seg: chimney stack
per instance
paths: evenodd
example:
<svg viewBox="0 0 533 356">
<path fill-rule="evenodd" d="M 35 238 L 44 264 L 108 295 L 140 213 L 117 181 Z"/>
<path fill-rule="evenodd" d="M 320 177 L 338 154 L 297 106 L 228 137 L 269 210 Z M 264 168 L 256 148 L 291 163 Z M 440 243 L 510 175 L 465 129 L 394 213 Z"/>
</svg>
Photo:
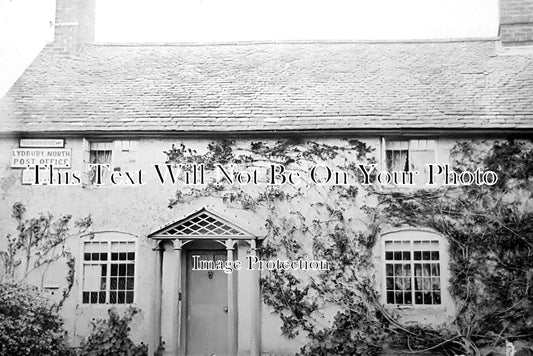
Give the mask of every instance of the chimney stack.
<svg viewBox="0 0 533 356">
<path fill-rule="evenodd" d="M 95 0 L 56 0 L 56 11 L 55 26 L 54 43 L 57 48 L 68 53 L 73 53 L 86 44 L 94 43 L 95 23 Z"/>
<path fill-rule="evenodd" d="M 500 19 L 499 34 L 503 47 L 522 46 L 533 46 L 533 0 L 499 0 L 500 10 Z"/>
</svg>

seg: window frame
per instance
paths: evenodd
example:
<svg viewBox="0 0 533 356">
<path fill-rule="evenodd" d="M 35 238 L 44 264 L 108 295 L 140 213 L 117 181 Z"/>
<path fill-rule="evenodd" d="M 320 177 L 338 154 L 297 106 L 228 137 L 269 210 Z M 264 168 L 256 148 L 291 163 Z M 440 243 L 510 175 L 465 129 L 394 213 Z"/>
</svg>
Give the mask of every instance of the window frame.
<svg viewBox="0 0 533 356">
<path fill-rule="evenodd" d="M 78 304 L 83 307 L 98 308 L 118 307 L 119 308 L 137 305 L 138 295 L 138 279 L 139 245 L 135 235 L 121 232 L 104 232 L 101 236 L 83 237 L 80 242 L 79 253 L 80 257 L 77 264 L 78 274 Z M 134 280 L 133 293 L 133 301 L 130 303 L 110 303 L 110 277 L 111 271 L 110 267 L 111 263 L 111 249 L 112 243 L 118 243 L 134 243 L 134 248 L 135 258 L 133 263 L 134 267 L 133 276 Z M 109 266 L 106 275 L 106 303 L 83 303 L 84 281 L 84 266 L 91 263 L 86 262 L 84 257 L 85 249 L 85 243 L 89 242 L 106 243 L 107 247 L 106 251 L 101 251 L 108 254 L 107 266 Z"/>
<path fill-rule="evenodd" d="M 379 273 L 380 277 L 379 288 L 382 303 L 388 308 L 417 310 L 418 309 L 429 309 L 433 310 L 447 308 L 451 301 L 448 290 L 449 284 L 449 265 L 448 244 L 446 240 L 442 235 L 435 231 L 430 229 L 402 228 L 384 232 L 380 236 L 379 251 L 373 251 L 376 253 Z M 408 241 L 412 244 L 414 240 L 418 241 L 420 240 L 425 241 L 438 240 L 440 279 L 440 286 L 441 300 L 440 304 L 416 304 L 414 298 L 414 284 L 412 284 L 412 288 L 413 295 L 412 304 L 392 304 L 387 302 L 386 269 L 387 260 L 385 258 L 385 241 Z M 411 249 L 411 261 L 413 261 L 413 249 Z M 414 270 L 412 269 L 412 277 L 414 280 Z"/>
<path fill-rule="evenodd" d="M 408 137 L 397 137 L 399 138 L 391 137 L 392 138 L 385 137 L 381 137 L 381 170 L 390 170 L 387 164 L 387 142 L 407 142 L 407 149 L 408 171 L 411 171 L 410 165 L 411 163 L 411 152 L 416 150 L 413 148 L 415 141 L 433 141 L 434 160 L 435 161 L 431 163 L 438 163 L 439 161 L 438 153 L 439 149 L 439 141 L 437 138 L 433 137 L 414 138 Z"/>
<path fill-rule="evenodd" d="M 131 169 L 138 170 L 139 156 L 139 150 L 140 140 L 137 138 L 116 138 L 112 139 L 92 138 L 91 137 L 82 139 L 83 155 L 82 159 L 84 176 L 83 181 L 85 187 L 101 187 L 114 186 L 110 184 L 95 185 L 90 179 L 91 173 L 89 168 L 89 164 L 94 164 L 90 161 L 91 151 L 92 151 L 91 146 L 95 144 L 110 144 L 111 157 L 110 168 L 107 173 L 106 178 L 114 172 L 119 171 L 126 171 Z"/>
</svg>

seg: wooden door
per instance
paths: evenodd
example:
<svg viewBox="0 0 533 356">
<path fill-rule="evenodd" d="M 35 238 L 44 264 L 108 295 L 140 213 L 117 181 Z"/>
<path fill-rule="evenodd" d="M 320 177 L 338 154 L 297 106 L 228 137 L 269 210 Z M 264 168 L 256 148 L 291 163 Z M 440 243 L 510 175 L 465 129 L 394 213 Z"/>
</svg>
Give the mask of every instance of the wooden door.
<svg viewBox="0 0 533 356">
<path fill-rule="evenodd" d="M 228 315 L 227 292 L 227 274 L 223 271 L 192 270 L 193 262 L 192 256 L 200 256 L 200 260 L 209 261 L 226 261 L 226 250 L 214 251 L 202 250 L 204 251 L 192 251 L 187 254 L 187 289 L 186 347 L 186 356 L 222 356 L 228 354 L 228 340 L 227 325 Z"/>
</svg>

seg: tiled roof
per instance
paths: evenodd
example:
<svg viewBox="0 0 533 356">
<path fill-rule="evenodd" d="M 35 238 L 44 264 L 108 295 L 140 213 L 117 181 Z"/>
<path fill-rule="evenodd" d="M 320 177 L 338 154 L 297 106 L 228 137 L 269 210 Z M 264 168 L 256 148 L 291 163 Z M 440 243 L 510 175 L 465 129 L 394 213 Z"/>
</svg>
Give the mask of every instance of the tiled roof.
<svg viewBox="0 0 533 356">
<path fill-rule="evenodd" d="M 43 132 L 92 130 L 97 131 L 223 131 L 343 129 L 498 129 L 533 129 L 533 54 L 503 55 L 496 50 L 498 42 L 491 40 L 472 41 L 398 42 L 367 43 L 355 42 L 268 43 L 221 45 L 88 45 L 75 55 L 60 56 L 48 45 L 0 102 L 0 132 L 25 131 Z"/>
</svg>

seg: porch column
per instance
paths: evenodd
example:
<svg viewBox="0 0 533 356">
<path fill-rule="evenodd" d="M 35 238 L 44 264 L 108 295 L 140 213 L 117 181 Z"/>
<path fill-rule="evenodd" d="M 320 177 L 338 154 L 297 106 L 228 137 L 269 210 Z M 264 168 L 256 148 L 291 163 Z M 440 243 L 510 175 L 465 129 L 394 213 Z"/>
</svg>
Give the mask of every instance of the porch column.
<svg viewBox="0 0 533 356">
<path fill-rule="evenodd" d="M 260 286 L 260 271 L 255 269 L 250 272 L 253 274 L 251 289 L 252 287 L 251 300 L 251 318 L 252 328 L 250 348 L 251 350 L 251 356 L 261 356 L 261 331 L 260 327 L 261 313 Z M 250 254 L 252 256 L 257 256 L 257 243 L 256 239 L 251 239 L 250 242 L 251 249 Z"/>
<path fill-rule="evenodd" d="M 152 355 L 158 348 L 161 336 L 161 308 L 162 292 L 161 288 L 162 272 L 162 268 L 163 248 L 161 248 L 161 241 L 156 240 L 156 245 L 154 249 L 156 256 L 154 275 L 154 291 L 153 314 L 153 329 L 152 341 L 149 345 L 149 354 Z"/>
<path fill-rule="evenodd" d="M 227 327 L 228 333 L 228 356 L 236 356 L 236 347 L 237 343 L 236 332 L 236 313 L 234 301 L 234 272 L 226 274 L 228 275 L 227 284 L 228 282 L 227 291 L 228 315 L 228 323 Z M 233 253 L 234 248 L 232 239 L 228 239 L 226 242 L 227 256 L 227 260 L 232 262 L 234 258 Z"/>
<path fill-rule="evenodd" d="M 164 347 L 164 355 L 178 355 L 179 349 L 179 327 L 178 323 L 179 303 L 179 297 L 178 292 L 180 287 L 178 282 L 181 278 L 181 261 L 181 242 L 178 240 L 173 240 L 174 246 L 167 244 L 163 253 L 162 276 L 162 281 L 161 322 L 160 326 L 162 340 L 165 342 Z"/>
<path fill-rule="evenodd" d="M 172 325 L 174 326 L 174 337 L 176 341 L 176 350 L 175 355 L 179 355 L 181 346 L 180 330 L 181 330 L 181 269 L 182 263 L 181 259 L 182 255 L 182 240 L 176 240 L 174 244 L 175 273 L 174 282 L 175 280 L 175 289 L 174 293 L 175 299 L 174 298 L 175 308 L 176 312 L 172 315 L 173 317 Z"/>
</svg>

